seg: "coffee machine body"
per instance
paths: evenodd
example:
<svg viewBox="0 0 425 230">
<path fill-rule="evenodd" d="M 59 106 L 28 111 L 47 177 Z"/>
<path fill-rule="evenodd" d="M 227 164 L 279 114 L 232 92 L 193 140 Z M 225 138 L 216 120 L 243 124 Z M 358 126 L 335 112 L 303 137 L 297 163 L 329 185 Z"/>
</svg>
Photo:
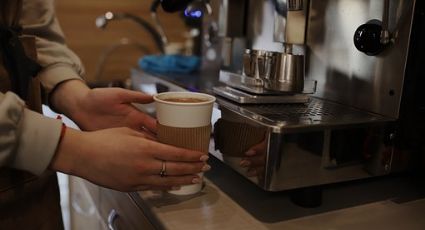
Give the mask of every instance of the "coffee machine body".
<svg viewBox="0 0 425 230">
<path fill-rule="evenodd" d="M 222 0 L 210 2 L 217 10 L 217 20 L 222 52 L 220 80 L 225 85 L 213 88 L 218 97 L 218 106 L 221 116 L 214 125 L 214 141 L 210 146 L 210 153 L 265 190 L 276 191 L 308 187 L 383 175 L 407 169 L 411 157 L 407 151 L 399 151 L 395 145 L 397 138 L 396 125 L 400 117 L 406 85 L 406 73 L 416 1 L 396 0 L 392 1 L 358 0 L 273 0 L 250 1 L 246 0 Z M 298 59 L 290 65 L 288 56 L 294 56 Z M 248 158 L 249 164 L 240 163 Z"/>
</svg>

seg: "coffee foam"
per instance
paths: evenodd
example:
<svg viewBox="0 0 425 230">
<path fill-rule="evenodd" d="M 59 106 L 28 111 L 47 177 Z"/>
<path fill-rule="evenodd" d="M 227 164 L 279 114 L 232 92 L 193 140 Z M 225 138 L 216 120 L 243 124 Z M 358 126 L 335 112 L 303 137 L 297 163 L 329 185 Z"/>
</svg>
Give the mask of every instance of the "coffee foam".
<svg viewBox="0 0 425 230">
<path fill-rule="evenodd" d="M 210 124 L 213 105 L 215 97 L 205 94 L 200 93 L 182 92 L 168 92 L 155 95 L 154 97 L 156 105 L 156 109 L 157 119 L 160 124 L 171 127 L 190 128 L 205 126 Z M 186 98 L 197 98 L 207 101 L 196 103 L 189 103 L 175 102 L 165 101 L 165 99 L 170 98 L 179 98 L 177 97 Z"/>
</svg>

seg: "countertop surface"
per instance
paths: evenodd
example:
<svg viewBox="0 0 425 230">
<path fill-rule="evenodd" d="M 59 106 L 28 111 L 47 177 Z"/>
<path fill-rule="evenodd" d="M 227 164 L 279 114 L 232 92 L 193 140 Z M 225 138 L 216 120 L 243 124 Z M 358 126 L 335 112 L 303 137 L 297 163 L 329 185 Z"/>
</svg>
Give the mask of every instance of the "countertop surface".
<svg viewBox="0 0 425 230">
<path fill-rule="evenodd" d="M 250 182 L 216 159 L 209 159 L 212 170 L 206 174 L 205 185 L 203 189 L 199 194 L 188 196 L 182 196 L 174 195 L 163 192 L 146 191 L 130 194 L 137 204 L 151 220 L 158 229 L 249 229 L 334 229 L 399 229 L 420 230 L 425 229 L 425 187 L 422 178 L 412 177 L 407 174 L 402 174 L 327 186 L 323 186 L 323 202 L 321 206 L 314 208 L 303 208 L 292 203 L 290 198 L 291 192 L 267 192 L 260 189 Z"/>
</svg>

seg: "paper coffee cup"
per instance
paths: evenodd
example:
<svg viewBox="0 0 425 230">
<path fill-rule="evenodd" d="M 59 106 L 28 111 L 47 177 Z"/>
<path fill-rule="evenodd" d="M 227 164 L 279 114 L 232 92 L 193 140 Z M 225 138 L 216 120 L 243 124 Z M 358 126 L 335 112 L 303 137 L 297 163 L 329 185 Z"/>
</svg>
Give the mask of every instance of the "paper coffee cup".
<svg viewBox="0 0 425 230">
<path fill-rule="evenodd" d="M 156 103 L 156 113 L 158 124 L 158 140 L 163 143 L 208 153 L 208 149 L 210 140 L 211 128 L 211 120 L 213 105 L 215 97 L 207 94 L 188 92 L 167 92 L 154 95 L 154 99 Z M 183 186 L 178 190 L 169 191 L 169 193 L 180 195 L 187 195 L 199 192 L 202 188 L 202 183 Z M 201 172 L 199 175 L 202 180 L 203 174 Z"/>
</svg>

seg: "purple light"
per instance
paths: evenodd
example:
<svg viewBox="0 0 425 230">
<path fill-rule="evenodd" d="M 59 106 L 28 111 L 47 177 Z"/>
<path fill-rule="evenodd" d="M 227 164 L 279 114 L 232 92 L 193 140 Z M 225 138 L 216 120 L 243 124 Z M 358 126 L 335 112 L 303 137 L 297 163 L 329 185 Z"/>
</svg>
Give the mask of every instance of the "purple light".
<svg viewBox="0 0 425 230">
<path fill-rule="evenodd" d="M 186 17 L 197 18 L 201 18 L 203 13 L 202 12 L 201 10 L 194 10 L 188 11 L 187 8 L 184 12 L 184 14 Z"/>
</svg>

